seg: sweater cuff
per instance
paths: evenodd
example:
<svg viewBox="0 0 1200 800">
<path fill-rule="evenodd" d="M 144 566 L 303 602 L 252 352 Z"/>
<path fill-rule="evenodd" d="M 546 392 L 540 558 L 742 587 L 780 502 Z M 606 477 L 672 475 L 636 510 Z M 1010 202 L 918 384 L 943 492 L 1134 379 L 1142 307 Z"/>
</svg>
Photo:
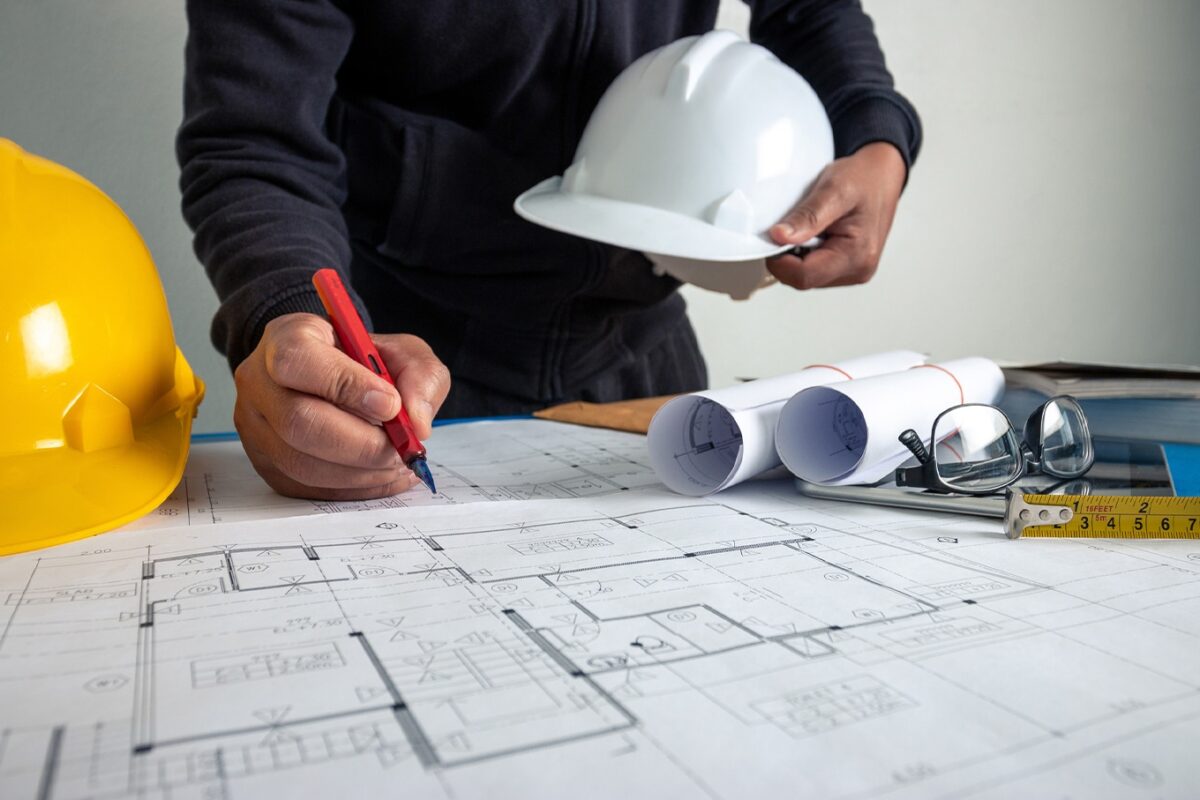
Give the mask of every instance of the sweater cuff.
<svg viewBox="0 0 1200 800">
<path fill-rule="evenodd" d="M 275 318 L 292 313 L 311 313 L 326 319 L 327 315 L 312 280 L 313 269 L 290 269 L 284 274 L 274 273 L 267 279 L 271 284 L 268 296 L 254 302 L 240 296 L 248 293 L 250 286 L 226 300 L 213 322 L 212 335 L 214 345 L 225 353 L 232 371 L 257 347 L 268 323 Z M 360 298 L 352 288 L 347 277 L 343 274 L 343 282 L 368 331 L 373 331 L 370 316 Z M 239 325 L 233 323 L 239 318 L 244 321 Z"/>
<path fill-rule="evenodd" d="M 852 154 L 867 144 L 874 142 L 885 142 L 894 145 L 904 159 L 907 170 L 911 171 L 920 150 L 922 137 L 920 120 L 914 108 L 901 96 L 893 92 L 879 91 L 869 93 L 839 111 L 831 121 L 834 133 L 836 157 L 842 157 Z"/>
</svg>

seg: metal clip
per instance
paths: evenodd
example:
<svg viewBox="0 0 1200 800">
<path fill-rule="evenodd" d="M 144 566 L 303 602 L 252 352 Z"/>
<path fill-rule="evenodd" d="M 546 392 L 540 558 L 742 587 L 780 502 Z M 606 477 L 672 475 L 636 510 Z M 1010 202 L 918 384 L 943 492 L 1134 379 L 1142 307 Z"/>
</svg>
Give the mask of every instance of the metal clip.
<svg viewBox="0 0 1200 800">
<path fill-rule="evenodd" d="M 1070 521 L 1075 516 L 1072 507 L 1061 505 L 1036 505 L 1025 502 L 1023 495 L 1010 489 L 1007 492 L 1004 522 L 1006 536 L 1010 539 L 1020 538 L 1026 527 L 1048 525 L 1059 525 Z"/>
</svg>

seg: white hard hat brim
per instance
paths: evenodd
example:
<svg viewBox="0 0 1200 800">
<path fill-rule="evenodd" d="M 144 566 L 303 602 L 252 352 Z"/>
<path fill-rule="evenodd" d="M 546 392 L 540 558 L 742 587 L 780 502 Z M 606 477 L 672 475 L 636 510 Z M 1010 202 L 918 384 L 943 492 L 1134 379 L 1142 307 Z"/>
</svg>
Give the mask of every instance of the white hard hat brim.
<svg viewBox="0 0 1200 800">
<path fill-rule="evenodd" d="M 694 218 L 652 207 L 591 195 L 561 191 L 562 178 L 557 176 L 545 180 L 520 195 L 514 203 L 514 210 L 525 219 L 553 230 L 637 251 L 705 261 L 736 262 L 772 257 L 786 252 L 791 245 L 778 245 L 764 236 L 724 230 Z"/>
</svg>

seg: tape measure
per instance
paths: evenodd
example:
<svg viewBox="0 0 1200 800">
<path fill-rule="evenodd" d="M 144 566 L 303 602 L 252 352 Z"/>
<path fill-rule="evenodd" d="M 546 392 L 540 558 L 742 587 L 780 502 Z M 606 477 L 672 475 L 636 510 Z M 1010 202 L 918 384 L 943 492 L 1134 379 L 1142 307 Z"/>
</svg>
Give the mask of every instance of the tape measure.
<svg viewBox="0 0 1200 800">
<path fill-rule="evenodd" d="M 1024 495 L 1010 491 L 1007 499 L 1005 530 L 1009 539 L 1025 537 L 1141 539 L 1200 539 L 1200 497 L 1105 496 L 1099 495 Z"/>
</svg>

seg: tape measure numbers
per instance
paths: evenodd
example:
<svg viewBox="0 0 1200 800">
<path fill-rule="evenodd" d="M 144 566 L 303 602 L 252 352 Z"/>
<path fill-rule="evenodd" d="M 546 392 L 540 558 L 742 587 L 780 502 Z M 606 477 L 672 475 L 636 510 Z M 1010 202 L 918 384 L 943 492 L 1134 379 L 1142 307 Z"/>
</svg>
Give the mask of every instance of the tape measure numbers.
<svg viewBox="0 0 1200 800">
<path fill-rule="evenodd" d="M 1005 519 L 1006 534 L 1009 538 L 1032 537 L 1150 539 L 1200 539 L 1200 497 L 1174 497 L 1075 495 L 1021 495 L 1012 491 L 1008 497 Z"/>
</svg>

